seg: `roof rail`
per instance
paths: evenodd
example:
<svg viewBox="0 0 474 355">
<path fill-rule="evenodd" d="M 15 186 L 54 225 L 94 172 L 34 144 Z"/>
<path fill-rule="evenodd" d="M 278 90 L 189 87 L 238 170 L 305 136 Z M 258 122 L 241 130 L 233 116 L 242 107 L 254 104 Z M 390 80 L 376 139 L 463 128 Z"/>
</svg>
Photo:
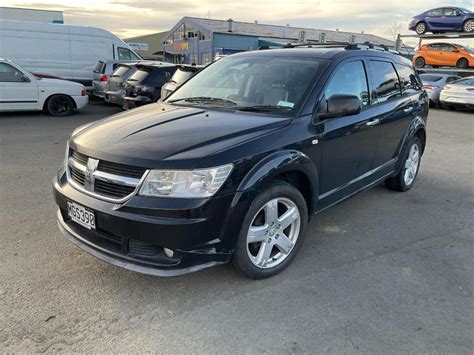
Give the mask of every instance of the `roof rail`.
<svg viewBox="0 0 474 355">
<path fill-rule="evenodd" d="M 323 43 L 315 42 L 317 43 L 288 43 L 281 48 L 295 48 L 299 47 L 314 48 L 343 48 L 347 50 L 375 50 L 388 52 L 399 55 L 401 54 L 397 51 L 392 49 L 384 45 L 376 45 L 372 43 L 364 42 L 366 43 L 358 43 L 350 44 L 341 42 L 337 42 Z"/>
</svg>

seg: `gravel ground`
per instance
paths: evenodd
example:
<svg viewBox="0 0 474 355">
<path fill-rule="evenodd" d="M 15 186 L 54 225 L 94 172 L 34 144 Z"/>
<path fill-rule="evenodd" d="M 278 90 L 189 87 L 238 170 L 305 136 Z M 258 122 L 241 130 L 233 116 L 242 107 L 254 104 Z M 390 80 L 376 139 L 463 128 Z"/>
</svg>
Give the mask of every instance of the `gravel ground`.
<svg viewBox="0 0 474 355">
<path fill-rule="evenodd" d="M 75 126 L 116 113 L 118 108 L 94 103 L 80 114 L 60 119 L 37 113 L 0 115 L 0 316 L 0 352 L 108 352 L 211 353 L 416 353 L 473 353 L 474 349 L 474 170 L 474 112 L 455 112 L 432 110 L 429 118 L 428 143 L 417 182 L 412 190 L 406 193 L 396 193 L 379 186 L 330 209 L 312 221 L 304 246 L 293 264 L 281 275 L 262 281 L 252 281 L 239 276 L 229 264 L 181 277 L 164 279 L 137 274 L 109 265 L 86 254 L 66 240 L 57 229 L 51 187 L 51 179 L 64 155 L 65 140 Z"/>
</svg>

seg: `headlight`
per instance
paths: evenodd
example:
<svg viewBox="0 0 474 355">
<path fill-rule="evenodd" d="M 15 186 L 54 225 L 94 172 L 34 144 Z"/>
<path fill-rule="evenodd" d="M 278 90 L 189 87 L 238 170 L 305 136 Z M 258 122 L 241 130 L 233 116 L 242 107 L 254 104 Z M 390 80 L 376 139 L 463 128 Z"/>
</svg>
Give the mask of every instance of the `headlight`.
<svg viewBox="0 0 474 355">
<path fill-rule="evenodd" d="M 187 170 L 151 170 L 141 187 L 139 194 L 145 196 L 151 196 L 177 198 L 200 198 L 209 197 L 215 194 L 225 182 L 233 168 L 233 164 L 229 164 L 218 167 L 206 169 Z"/>
</svg>

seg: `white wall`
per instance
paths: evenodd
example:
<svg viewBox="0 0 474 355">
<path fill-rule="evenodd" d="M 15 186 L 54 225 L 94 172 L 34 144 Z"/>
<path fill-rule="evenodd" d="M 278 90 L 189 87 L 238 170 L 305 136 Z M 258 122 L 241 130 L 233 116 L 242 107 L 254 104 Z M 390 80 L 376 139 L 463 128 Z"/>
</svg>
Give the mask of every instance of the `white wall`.
<svg viewBox="0 0 474 355">
<path fill-rule="evenodd" d="M 55 23 L 64 23 L 63 12 L 61 11 L 36 10 L 36 9 L 13 8 L 9 7 L 0 7 L 0 20 L 30 21 L 32 22 Z"/>
</svg>

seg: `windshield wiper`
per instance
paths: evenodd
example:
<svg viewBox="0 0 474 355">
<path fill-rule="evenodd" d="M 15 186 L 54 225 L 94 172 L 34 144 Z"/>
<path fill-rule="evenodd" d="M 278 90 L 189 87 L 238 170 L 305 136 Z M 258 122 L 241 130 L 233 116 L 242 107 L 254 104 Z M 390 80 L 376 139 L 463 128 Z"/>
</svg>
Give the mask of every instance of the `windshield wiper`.
<svg viewBox="0 0 474 355">
<path fill-rule="evenodd" d="M 275 105 L 254 105 L 252 106 L 243 106 L 238 108 L 238 110 L 243 111 L 263 112 L 276 111 L 291 111 L 292 109 L 291 107 Z"/>
<path fill-rule="evenodd" d="M 237 105 L 237 103 L 233 101 L 227 99 L 211 97 L 188 97 L 190 98 L 186 98 L 171 100 L 168 102 L 173 103 L 183 101 L 191 103 L 214 104 L 236 105 Z"/>
</svg>

